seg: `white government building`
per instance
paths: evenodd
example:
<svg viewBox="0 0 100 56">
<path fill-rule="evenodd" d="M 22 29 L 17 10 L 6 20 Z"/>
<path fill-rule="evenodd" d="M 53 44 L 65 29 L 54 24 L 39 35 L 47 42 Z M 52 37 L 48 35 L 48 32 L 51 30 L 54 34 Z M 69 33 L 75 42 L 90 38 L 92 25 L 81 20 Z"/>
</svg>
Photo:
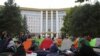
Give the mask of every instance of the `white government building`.
<svg viewBox="0 0 100 56">
<path fill-rule="evenodd" d="M 49 34 L 52 38 L 55 34 L 56 37 L 60 36 L 60 30 L 63 25 L 63 18 L 66 14 L 65 9 L 67 8 L 53 9 L 44 9 L 30 8 L 21 8 L 21 13 L 23 17 L 26 16 L 27 20 L 27 24 L 29 32 L 32 33 L 39 34 L 47 36 Z"/>
</svg>

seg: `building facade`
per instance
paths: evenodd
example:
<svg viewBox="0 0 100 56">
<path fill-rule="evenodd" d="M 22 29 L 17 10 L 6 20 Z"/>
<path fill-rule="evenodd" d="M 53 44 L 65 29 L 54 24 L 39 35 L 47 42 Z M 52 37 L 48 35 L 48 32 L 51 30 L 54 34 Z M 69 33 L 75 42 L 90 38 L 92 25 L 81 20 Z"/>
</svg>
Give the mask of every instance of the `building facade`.
<svg viewBox="0 0 100 56">
<path fill-rule="evenodd" d="M 58 37 L 60 34 L 60 30 L 63 25 L 63 18 L 66 14 L 65 9 L 41 9 L 27 8 L 21 8 L 21 13 L 23 17 L 26 16 L 27 20 L 27 24 L 29 32 L 32 33 L 44 35 L 46 36 L 49 35 L 53 37 L 54 36 Z"/>
</svg>

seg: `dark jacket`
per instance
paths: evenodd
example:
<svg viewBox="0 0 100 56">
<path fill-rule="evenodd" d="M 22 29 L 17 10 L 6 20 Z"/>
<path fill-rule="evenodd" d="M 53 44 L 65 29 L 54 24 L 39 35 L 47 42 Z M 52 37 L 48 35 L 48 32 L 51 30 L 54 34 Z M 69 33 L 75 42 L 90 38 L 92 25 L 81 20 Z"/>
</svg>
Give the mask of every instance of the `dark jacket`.
<svg viewBox="0 0 100 56">
<path fill-rule="evenodd" d="M 92 48 L 89 46 L 84 45 L 84 46 L 81 47 L 79 52 L 80 54 L 80 56 L 99 56 L 94 52 L 93 48 Z"/>
<path fill-rule="evenodd" d="M 23 43 L 27 38 L 26 37 L 28 36 L 22 35 L 24 36 L 19 36 L 19 41 Z"/>
<path fill-rule="evenodd" d="M 57 54 L 58 48 L 56 45 L 57 44 L 53 44 L 50 48 L 50 53 L 46 55 L 49 56 L 59 56 L 58 52 Z"/>
<path fill-rule="evenodd" d="M 52 44 L 54 45 L 51 45 L 50 50 L 50 52 L 54 53 L 58 51 L 58 48 L 56 44 Z"/>
<path fill-rule="evenodd" d="M 26 56 L 26 54 L 23 46 L 22 45 L 18 47 L 16 53 L 12 56 Z"/>
</svg>

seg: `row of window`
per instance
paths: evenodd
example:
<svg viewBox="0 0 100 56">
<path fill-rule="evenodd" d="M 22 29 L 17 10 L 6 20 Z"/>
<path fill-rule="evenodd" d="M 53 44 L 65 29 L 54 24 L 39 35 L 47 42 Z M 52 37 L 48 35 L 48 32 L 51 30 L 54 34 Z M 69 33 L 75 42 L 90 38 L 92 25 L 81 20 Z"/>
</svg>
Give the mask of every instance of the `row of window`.
<svg viewBox="0 0 100 56">
<path fill-rule="evenodd" d="M 34 32 L 39 33 L 40 31 L 40 27 L 39 26 L 35 27 L 33 26 L 31 26 L 28 28 L 30 32 Z"/>
<path fill-rule="evenodd" d="M 29 28 L 33 28 L 40 27 L 42 25 L 38 24 L 29 24 L 28 26 Z M 51 27 L 51 25 L 52 24 L 48 23 L 48 27 Z M 60 26 L 58 27 L 62 26 L 62 23 L 57 24 Z M 56 23 L 54 23 L 53 26 L 54 28 L 56 25 Z M 44 29 L 46 26 L 46 24 L 43 24 Z"/>
<path fill-rule="evenodd" d="M 35 32 L 36 33 L 40 33 L 40 31 L 38 30 L 28 30 L 32 33 Z"/>
<path fill-rule="evenodd" d="M 30 32 L 40 33 L 40 30 L 38 29 L 29 29 Z M 56 29 L 53 29 L 53 32 L 56 32 Z M 46 32 L 46 28 L 45 31 L 43 28 L 43 32 Z M 50 30 L 51 32 L 51 29 Z M 60 30 L 60 29 L 59 28 L 59 30 Z"/>
<path fill-rule="evenodd" d="M 40 10 L 39 12 L 35 11 L 21 11 L 22 14 L 26 14 L 29 15 L 36 14 L 34 15 L 38 14 L 41 14 Z"/>
<path fill-rule="evenodd" d="M 27 19 L 40 19 L 40 16 L 33 16 L 31 17 L 27 17 Z"/>
</svg>

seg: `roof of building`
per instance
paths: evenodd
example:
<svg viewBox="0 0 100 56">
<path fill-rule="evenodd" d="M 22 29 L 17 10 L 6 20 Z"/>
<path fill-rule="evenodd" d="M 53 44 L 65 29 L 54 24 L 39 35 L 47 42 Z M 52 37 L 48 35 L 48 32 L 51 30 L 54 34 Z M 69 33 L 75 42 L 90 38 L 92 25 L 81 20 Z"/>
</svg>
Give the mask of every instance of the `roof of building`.
<svg viewBox="0 0 100 56">
<path fill-rule="evenodd" d="M 22 10 L 26 10 L 31 11 L 37 10 L 36 11 L 40 10 L 38 11 L 43 10 L 45 10 L 43 11 L 48 10 L 65 10 L 69 8 L 34 8 L 22 7 L 18 7 Z M 3 7 L 5 5 L 0 5 L 0 7 Z"/>
<path fill-rule="evenodd" d="M 24 10 L 33 10 L 31 11 L 36 10 L 38 11 L 39 10 L 66 10 L 68 8 L 30 8 L 22 7 L 19 9 Z"/>
</svg>

